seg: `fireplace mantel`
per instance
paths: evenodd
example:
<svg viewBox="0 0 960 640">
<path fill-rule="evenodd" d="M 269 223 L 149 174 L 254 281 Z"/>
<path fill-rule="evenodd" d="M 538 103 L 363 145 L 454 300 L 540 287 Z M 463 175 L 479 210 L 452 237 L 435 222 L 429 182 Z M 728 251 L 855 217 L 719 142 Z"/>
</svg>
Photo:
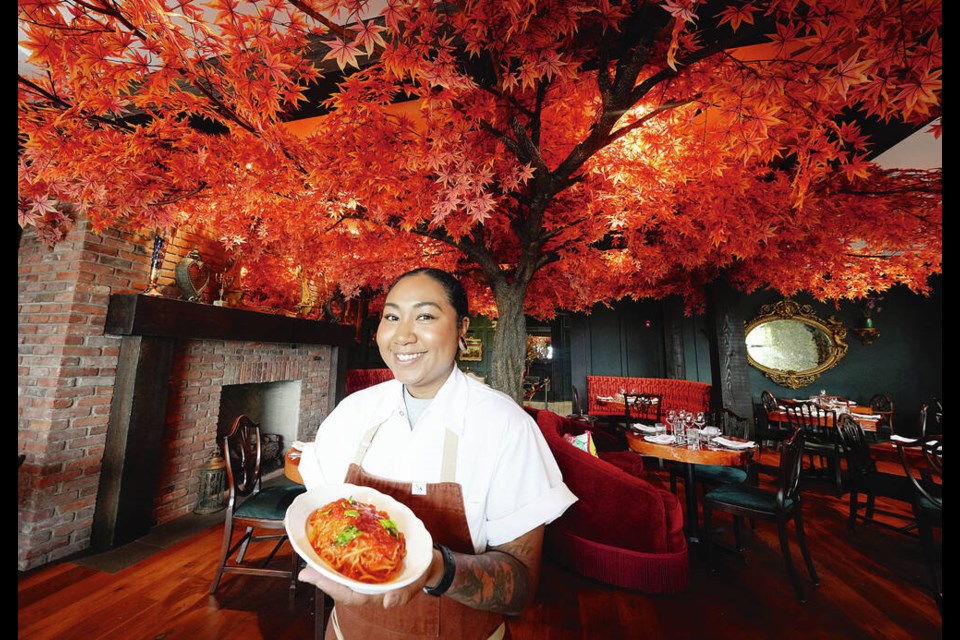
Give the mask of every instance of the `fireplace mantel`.
<svg viewBox="0 0 960 640">
<path fill-rule="evenodd" d="M 152 501 L 159 474 L 170 375 L 177 342 L 192 340 L 211 340 L 347 347 L 355 343 L 355 329 L 350 326 L 140 294 L 113 294 L 110 298 L 104 329 L 105 334 L 122 336 L 91 537 L 92 548 L 102 551 L 130 542 L 148 533 L 151 527 Z M 337 371 L 339 358 L 334 354 L 332 366 Z"/>
<path fill-rule="evenodd" d="M 228 307 L 222 307 L 176 299 L 140 294 L 111 294 L 105 326 L 105 334 L 128 336 L 136 335 L 185 339 L 212 339 L 348 346 L 353 344 L 355 337 L 354 328 L 350 326 Z"/>
</svg>

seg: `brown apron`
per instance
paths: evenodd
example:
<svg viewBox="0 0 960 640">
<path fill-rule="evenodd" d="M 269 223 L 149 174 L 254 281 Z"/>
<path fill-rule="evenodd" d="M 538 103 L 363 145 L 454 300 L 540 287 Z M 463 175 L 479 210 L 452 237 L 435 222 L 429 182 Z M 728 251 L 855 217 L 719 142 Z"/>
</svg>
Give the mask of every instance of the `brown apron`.
<svg viewBox="0 0 960 640">
<path fill-rule="evenodd" d="M 348 640 L 411 640 L 425 638 L 439 638 L 454 640 L 485 640 L 492 637 L 502 637 L 504 620 L 502 614 L 474 609 L 446 597 L 435 597 L 420 592 L 403 607 L 385 609 L 380 605 L 336 605 L 327 627 L 327 637 Z M 458 435 L 448 430 L 445 433 L 440 483 L 414 483 L 389 480 L 367 473 L 361 468 L 362 461 L 379 428 L 379 424 L 369 430 L 365 435 L 347 472 L 344 482 L 373 488 L 394 498 L 409 507 L 424 524 L 435 542 L 442 544 L 459 553 L 474 554 L 473 545 L 466 517 L 461 488 L 455 481 Z"/>
</svg>

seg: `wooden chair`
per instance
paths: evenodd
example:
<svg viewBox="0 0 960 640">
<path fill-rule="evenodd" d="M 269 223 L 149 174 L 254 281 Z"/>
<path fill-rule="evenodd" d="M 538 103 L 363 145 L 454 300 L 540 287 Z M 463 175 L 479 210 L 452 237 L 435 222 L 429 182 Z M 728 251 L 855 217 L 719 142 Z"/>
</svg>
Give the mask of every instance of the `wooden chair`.
<svg viewBox="0 0 960 640">
<path fill-rule="evenodd" d="M 787 527 L 789 520 L 794 521 L 799 546 L 813 584 L 818 586 L 819 580 L 805 538 L 803 526 L 800 492 L 798 488 L 804 450 L 805 432 L 795 428 L 784 441 L 780 456 L 777 486 L 775 491 L 760 488 L 747 483 L 721 485 L 706 493 L 703 502 L 703 515 L 708 565 L 714 571 L 711 533 L 713 513 L 719 511 L 733 515 L 737 551 L 742 551 L 741 528 L 743 518 L 777 523 L 780 545 L 788 575 L 801 602 L 806 602 L 804 590 L 793 564 L 790 550 Z"/>
<path fill-rule="evenodd" d="M 875 522 L 873 514 L 877 513 L 903 519 L 901 514 L 876 509 L 875 503 L 877 496 L 903 502 L 912 506 L 913 498 L 913 489 L 907 477 L 902 475 L 882 472 L 878 470 L 862 427 L 849 413 L 839 415 L 837 428 L 847 465 L 849 497 L 849 509 L 848 528 L 853 531 L 858 516 L 867 524 Z M 903 527 L 894 527 L 897 531 L 905 532 L 914 529 L 917 523 L 914 518 L 908 518 L 908 524 Z M 860 506 L 865 508 L 863 515 L 859 515 Z M 866 496 L 865 502 L 861 502 L 860 496 Z M 882 525 L 889 526 L 882 522 L 877 522 Z"/>
<path fill-rule="evenodd" d="M 894 410 L 894 404 L 890 396 L 881 392 L 872 396 L 869 402 L 869 406 L 874 414 L 881 416 L 877 423 L 877 436 L 884 432 L 888 435 L 895 433 L 893 426 Z"/>
<path fill-rule="evenodd" d="M 921 425 L 920 432 L 923 438 L 928 435 L 937 436 L 942 435 L 942 400 L 939 398 L 933 398 L 923 404 L 921 408 Z"/>
<path fill-rule="evenodd" d="M 572 419 L 588 423 L 592 425 L 596 422 L 596 418 L 588 415 L 584 407 L 581 403 L 578 389 L 575 384 L 571 386 L 572 396 L 572 406 L 571 413 L 568 417 Z"/>
<path fill-rule="evenodd" d="M 842 495 L 843 487 L 841 463 L 843 453 L 835 427 L 837 423 L 837 415 L 835 411 L 822 408 L 810 401 L 786 405 L 786 413 L 790 427 L 801 429 L 805 435 L 805 451 L 811 463 L 810 476 L 819 473 L 816 464 L 817 460 L 826 463 L 827 478 L 832 480 L 837 495 Z"/>
<path fill-rule="evenodd" d="M 261 437 L 260 426 L 245 415 L 240 415 L 235 420 L 229 433 L 220 440 L 225 462 L 229 497 L 225 512 L 224 535 L 219 565 L 209 593 L 215 595 L 225 573 L 283 578 L 288 581 L 289 603 L 292 608 L 294 602 L 300 562 L 299 556 L 290 548 L 290 565 L 286 568 L 277 568 L 276 563 L 270 564 L 287 539 L 283 522 L 287 508 L 295 497 L 307 490 L 302 485 L 290 484 L 263 487 L 261 476 Z M 245 562 L 244 558 L 251 544 L 270 543 L 272 547 L 268 554 L 257 562 Z M 234 540 L 236 531 L 242 531 L 240 537 Z"/>
<path fill-rule="evenodd" d="M 710 488 L 721 484 L 745 482 L 749 480 L 755 484 L 756 480 L 754 471 L 755 467 L 752 463 L 746 467 L 727 466 L 721 465 L 694 465 L 694 477 L 698 485 Z M 709 425 L 719 427 L 722 435 L 748 439 L 749 435 L 749 420 L 740 416 L 728 408 L 724 408 L 710 412 Z M 676 494 L 677 490 L 677 480 L 684 480 L 684 471 L 681 465 L 670 465 L 670 491 Z"/>
<path fill-rule="evenodd" d="M 934 535 L 934 529 L 942 529 L 942 435 L 930 435 L 913 441 L 895 441 L 902 466 L 913 488 L 913 509 L 917 524 L 923 557 L 927 566 L 930 584 L 942 618 L 942 548 L 938 550 Z"/>
<path fill-rule="evenodd" d="M 661 421 L 663 398 L 663 394 L 624 393 L 624 401 L 625 419 L 628 426 L 632 423 L 641 422 L 648 424 L 653 424 Z"/>
<path fill-rule="evenodd" d="M 780 410 L 780 403 L 773 393 L 766 389 L 761 391 L 761 412 L 756 421 L 756 436 L 761 452 L 766 442 L 771 442 L 774 450 L 779 449 L 782 441 L 789 435 L 790 431 L 787 425 L 779 421 L 771 421 L 769 417 L 770 413 Z"/>
</svg>

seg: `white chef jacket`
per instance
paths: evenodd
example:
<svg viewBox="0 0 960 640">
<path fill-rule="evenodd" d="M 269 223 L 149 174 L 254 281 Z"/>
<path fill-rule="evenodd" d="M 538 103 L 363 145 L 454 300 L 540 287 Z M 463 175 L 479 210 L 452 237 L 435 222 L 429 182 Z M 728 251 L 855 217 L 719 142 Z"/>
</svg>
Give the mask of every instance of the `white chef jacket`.
<svg viewBox="0 0 960 640">
<path fill-rule="evenodd" d="M 450 430 L 459 438 L 455 480 L 461 485 L 468 524 L 476 553 L 512 540 L 557 518 L 578 499 L 563 482 L 560 470 L 534 420 L 512 398 L 463 373 L 456 366 L 416 425 L 411 429 L 406 413 L 402 384 L 394 379 L 356 392 L 342 400 L 320 426 L 314 443 L 306 445 L 298 468 L 308 489 L 314 485 L 342 483 L 364 435 L 374 425 L 381 424 L 361 464 L 365 472 L 393 480 L 427 483 L 439 482 L 445 430 Z"/>
</svg>

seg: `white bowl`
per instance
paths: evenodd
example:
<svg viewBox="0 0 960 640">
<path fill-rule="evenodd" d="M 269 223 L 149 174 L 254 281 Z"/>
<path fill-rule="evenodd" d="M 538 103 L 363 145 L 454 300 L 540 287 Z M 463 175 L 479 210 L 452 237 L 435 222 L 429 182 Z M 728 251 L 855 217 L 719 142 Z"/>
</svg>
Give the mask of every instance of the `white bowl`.
<svg viewBox="0 0 960 640">
<path fill-rule="evenodd" d="M 432 538 L 422 522 L 410 509 L 393 498 L 371 488 L 350 484 L 318 486 L 296 497 L 288 508 L 284 522 L 287 534 L 294 549 L 309 565 L 326 577 L 361 593 L 370 594 L 382 593 L 408 585 L 421 576 L 429 567 L 433 556 Z M 348 578 L 331 567 L 313 548 L 307 536 L 306 524 L 310 515 L 317 509 L 339 498 L 352 498 L 357 501 L 371 504 L 387 513 L 404 535 L 407 551 L 401 572 L 393 579 L 384 583 L 364 583 Z"/>
</svg>

